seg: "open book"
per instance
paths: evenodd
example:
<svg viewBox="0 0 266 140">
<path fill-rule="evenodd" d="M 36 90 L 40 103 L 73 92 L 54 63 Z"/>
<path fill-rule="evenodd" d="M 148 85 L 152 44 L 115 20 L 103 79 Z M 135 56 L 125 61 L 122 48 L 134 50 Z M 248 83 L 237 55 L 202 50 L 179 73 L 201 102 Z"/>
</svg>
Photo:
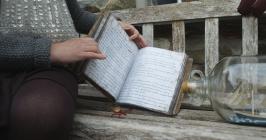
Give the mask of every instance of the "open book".
<svg viewBox="0 0 266 140">
<path fill-rule="evenodd" d="M 140 50 L 133 41 L 131 41 L 126 33 L 122 28 L 119 23 L 114 17 L 109 15 L 102 18 L 98 25 L 96 27 L 93 36 L 97 41 L 101 52 L 108 57 L 104 60 L 90 60 L 85 64 L 84 73 L 88 80 L 92 82 L 92 84 L 101 89 L 101 91 L 114 100 L 119 104 L 132 105 L 154 111 L 170 115 L 176 114 L 180 106 L 176 109 L 176 105 L 181 102 L 181 97 L 179 93 L 183 77 L 184 69 L 186 63 L 187 57 L 184 53 L 179 53 L 172 51 L 151 47 L 147 47 Z"/>
</svg>

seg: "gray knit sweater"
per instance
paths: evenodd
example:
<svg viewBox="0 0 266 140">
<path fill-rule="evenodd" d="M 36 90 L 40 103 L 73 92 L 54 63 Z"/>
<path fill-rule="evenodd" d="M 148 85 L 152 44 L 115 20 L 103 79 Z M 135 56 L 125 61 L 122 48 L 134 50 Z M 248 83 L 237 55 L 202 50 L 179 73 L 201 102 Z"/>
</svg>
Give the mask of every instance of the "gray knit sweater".
<svg viewBox="0 0 266 140">
<path fill-rule="evenodd" d="M 65 27 L 62 25 L 63 21 L 52 19 L 51 21 L 43 20 L 39 20 L 40 23 L 32 22 L 29 20 L 34 20 L 35 16 L 21 16 L 29 19 L 23 20 L 18 12 L 21 12 L 18 10 L 14 10 L 18 16 L 17 22 L 13 22 L 13 20 L 9 23 L 2 19 L 8 19 L 12 17 L 12 9 L 6 8 L 6 14 L 3 7 L 12 7 L 12 1 L 8 6 L 8 2 L 12 0 L 7 1 L 5 0 L 0 0 L 0 5 L 1 9 L 0 10 L 0 72 L 7 71 L 23 71 L 30 70 L 38 68 L 47 68 L 51 67 L 50 56 L 50 49 L 51 45 L 54 40 L 55 36 L 58 41 L 58 37 L 64 37 L 64 39 L 68 39 L 76 36 L 78 34 L 72 33 L 71 25 Z M 62 17 L 65 18 L 72 18 L 74 24 L 75 28 L 78 33 L 88 33 L 93 24 L 95 20 L 95 15 L 91 13 L 81 10 L 76 0 L 63 0 L 67 6 L 70 13 L 68 17 Z M 50 2 L 50 10 L 56 9 L 60 16 L 60 9 L 56 8 L 55 5 L 61 7 L 59 2 L 57 2 L 61 0 L 44 0 L 40 1 L 34 0 L 28 0 L 30 4 L 39 2 L 37 9 L 35 4 L 33 7 L 27 6 L 31 8 L 35 9 L 36 15 L 37 13 L 37 18 L 42 19 L 41 16 L 44 15 L 40 12 L 44 12 L 48 18 L 52 16 L 47 13 L 38 9 L 43 6 L 39 4 L 49 5 L 46 2 Z M 13 0 L 14 5 L 18 7 L 21 6 L 21 0 Z M 49 29 L 46 24 L 51 25 L 50 31 Z M 40 26 L 43 26 L 44 28 L 40 30 Z M 52 37 L 49 33 L 54 33 Z M 53 29 L 54 26 L 57 29 Z M 58 31 L 57 34 L 54 32 Z M 24 22 L 29 21 L 31 22 Z M 36 23 L 32 24 L 29 23 Z"/>
</svg>

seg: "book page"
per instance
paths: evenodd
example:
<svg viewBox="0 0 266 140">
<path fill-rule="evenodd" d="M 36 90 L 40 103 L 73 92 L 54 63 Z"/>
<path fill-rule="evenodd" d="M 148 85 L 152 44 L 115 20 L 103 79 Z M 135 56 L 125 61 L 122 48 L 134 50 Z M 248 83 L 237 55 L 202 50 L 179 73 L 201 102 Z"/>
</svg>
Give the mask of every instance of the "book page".
<svg viewBox="0 0 266 140">
<path fill-rule="evenodd" d="M 90 60 L 85 70 L 85 74 L 92 80 L 116 99 L 122 87 L 129 72 L 133 62 L 138 52 L 138 48 L 135 43 L 130 40 L 128 36 L 125 32 L 121 27 L 119 23 L 114 17 L 110 16 L 104 28 L 98 36 L 98 44 L 100 51 L 108 57 L 104 60 Z"/>
<path fill-rule="evenodd" d="M 130 72 L 125 84 L 122 90 L 118 99 L 118 103 L 123 103 L 140 106 L 148 109 L 161 111 L 164 112 L 169 112 L 170 107 L 175 94 L 178 94 L 176 90 L 177 90 L 177 86 L 181 79 L 185 61 L 186 57 L 185 53 L 179 53 L 162 49 L 150 47 L 146 47 L 148 48 L 141 49 Z"/>
</svg>

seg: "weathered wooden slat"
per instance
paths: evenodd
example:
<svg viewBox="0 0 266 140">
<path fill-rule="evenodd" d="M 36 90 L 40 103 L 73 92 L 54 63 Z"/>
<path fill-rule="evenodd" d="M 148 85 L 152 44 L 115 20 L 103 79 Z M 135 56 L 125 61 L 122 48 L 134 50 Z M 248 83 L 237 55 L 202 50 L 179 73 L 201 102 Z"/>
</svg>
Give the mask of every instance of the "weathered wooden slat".
<svg viewBox="0 0 266 140">
<path fill-rule="evenodd" d="M 243 17 L 242 20 L 242 36 L 243 34 L 242 41 L 242 55 L 245 56 L 250 56 L 257 55 L 258 53 L 258 19 L 254 17 Z"/>
<path fill-rule="evenodd" d="M 172 36 L 173 50 L 176 51 L 181 52 L 185 52 L 185 26 L 184 21 L 175 21 L 177 22 L 173 22 L 172 25 Z"/>
<path fill-rule="evenodd" d="M 79 86 L 78 93 L 79 91 L 79 96 L 87 96 L 99 98 L 106 98 L 102 93 L 90 84 L 80 84 Z"/>
<path fill-rule="evenodd" d="M 201 140 L 205 139 L 212 140 L 232 140 L 241 139 L 245 140 L 252 139 L 261 140 L 266 138 L 266 129 L 261 127 L 251 127 L 228 124 L 229 123 L 207 121 L 191 120 L 179 118 L 161 117 L 148 116 L 129 114 L 125 119 L 114 118 L 110 117 L 110 114 L 106 113 L 101 113 L 97 113 L 81 114 L 76 114 L 75 118 L 74 129 L 72 133 L 72 138 L 76 140 L 81 139 L 86 140 L 95 139 L 116 140 L 125 139 L 123 140 L 142 139 L 153 139 L 157 140 L 166 139 L 170 140 L 179 139 L 197 139 Z M 195 114 L 199 115 L 201 112 L 195 113 L 191 113 L 190 111 L 190 115 Z"/>
<path fill-rule="evenodd" d="M 80 107 L 84 107 L 88 109 L 94 110 L 109 111 L 111 110 L 113 104 L 110 100 L 110 99 L 105 96 L 100 92 L 96 89 L 90 85 L 80 85 L 79 91 L 78 106 Z M 191 95 L 190 94 L 188 98 L 187 95 L 183 99 L 181 108 L 192 109 L 211 110 L 212 110 L 209 102 L 205 104 L 202 104 L 202 97 L 199 97 L 202 95 Z M 137 109 L 132 110 L 132 113 L 137 114 L 153 114 L 160 115 L 160 114 L 145 110 L 141 110 L 141 108 Z"/>
<path fill-rule="evenodd" d="M 214 67 L 218 62 L 219 60 L 219 20 L 220 19 L 216 18 L 205 19 L 205 74 L 208 75 L 208 74 Z"/>
<path fill-rule="evenodd" d="M 209 73 L 219 61 L 219 20 L 220 19 L 216 18 L 205 19 L 205 75 L 207 76 Z M 207 93 L 203 93 L 202 95 L 198 94 L 199 95 L 191 95 L 192 102 L 187 104 L 188 106 L 190 103 L 192 106 L 194 101 L 200 103 L 198 105 L 199 107 L 204 106 L 204 108 L 208 107 L 211 108 L 211 104 L 208 97 Z"/>
<path fill-rule="evenodd" d="M 143 8 L 147 6 L 148 5 L 146 0 L 135 0 L 136 2 L 136 8 Z"/>
<path fill-rule="evenodd" d="M 168 22 L 182 20 L 199 19 L 217 17 L 239 16 L 240 15 L 237 11 L 237 7 L 240 1 L 241 0 L 218 0 L 220 1 L 214 0 L 198 0 L 200 1 L 187 2 L 172 4 L 156 6 L 151 6 L 143 8 L 114 11 L 113 13 L 117 16 L 126 21 L 132 24 L 154 23 L 155 22 Z"/>
<path fill-rule="evenodd" d="M 113 102 L 112 104 L 112 102 L 104 101 L 94 100 L 86 99 L 78 98 L 77 101 L 77 106 L 80 110 L 81 108 L 84 109 L 91 110 L 104 111 L 108 111 L 108 112 L 112 111 Z"/>
<path fill-rule="evenodd" d="M 106 98 L 99 98 L 87 96 L 88 99 L 84 98 L 78 98 L 77 100 L 77 104 L 78 108 L 83 108 L 83 109 L 99 111 L 106 111 L 111 112 L 114 105 L 115 104 Z M 189 99 L 184 98 L 184 100 L 182 103 L 182 104 L 181 108 L 186 109 L 199 109 L 203 111 L 210 110 L 211 110 L 211 108 L 210 103 L 200 104 L 202 103 L 202 99 L 193 97 L 189 97 Z M 165 115 L 160 113 L 149 111 L 151 110 L 146 110 L 142 108 L 137 108 L 132 106 L 128 108 L 124 107 L 121 109 L 126 110 L 130 110 L 130 114 L 148 115 L 161 116 L 165 116 Z M 197 103 L 198 102 L 200 103 Z"/>
<path fill-rule="evenodd" d="M 127 116 L 124 116 L 124 118 L 131 119 L 137 119 L 151 121 L 155 120 L 158 118 L 163 117 L 171 119 L 174 118 L 178 119 L 191 120 L 203 121 L 220 122 L 225 122 L 217 113 L 213 111 L 195 110 L 182 109 L 177 116 L 156 115 L 152 114 L 145 114 L 146 117 L 142 117 L 142 112 L 134 113 L 136 112 L 129 112 Z M 91 115 L 95 116 L 96 115 L 98 116 L 111 117 L 112 113 L 110 109 L 110 111 L 96 110 L 90 110 L 86 108 L 79 108 L 76 113 L 81 114 Z"/>
<path fill-rule="evenodd" d="M 154 38 L 154 29 L 153 24 L 145 24 L 143 25 L 142 26 L 142 32 L 144 37 L 147 41 L 149 45 L 149 46 L 153 46 Z M 147 0 L 136 0 L 136 8 L 143 8 L 149 5 L 149 1 Z"/>
<path fill-rule="evenodd" d="M 115 103 L 112 102 L 106 98 L 95 98 L 89 97 L 89 99 L 79 98 L 77 100 L 77 106 L 79 109 L 86 110 L 103 111 L 112 112 L 113 107 L 116 106 Z M 142 108 L 138 108 L 133 106 L 127 107 L 124 106 L 120 109 L 128 113 L 141 115 L 145 115 L 162 116 L 167 116 L 164 114 L 155 112 L 148 110 L 146 110 Z"/>
<path fill-rule="evenodd" d="M 253 56 L 258 54 L 258 19 L 255 17 L 243 17 L 242 20 L 242 55 L 245 56 Z M 252 114 L 254 114 L 255 109 L 255 104 L 254 93 L 258 93 L 258 89 L 256 85 L 255 84 L 252 88 L 252 91 L 250 91 L 250 96 L 252 97 L 251 101 L 252 107 Z M 251 77 L 252 78 L 247 80 L 250 82 L 251 81 L 257 81 L 258 79 L 258 77 L 256 77 L 258 71 L 257 67 L 253 67 L 252 69 L 254 69 L 252 73 L 247 72 L 245 76 Z M 248 60 L 252 63 L 254 63 L 258 61 L 255 57 L 253 60 Z M 250 63 L 248 62 L 243 62 L 246 63 Z M 253 75 L 255 76 L 250 76 Z"/>
<path fill-rule="evenodd" d="M 154 40 L 154 28 L 153 24 L 144 24 L 142 27 L 142 32 L 143 36 L 147 41 L 149 46 L 153 46 Z"/>
</svg>

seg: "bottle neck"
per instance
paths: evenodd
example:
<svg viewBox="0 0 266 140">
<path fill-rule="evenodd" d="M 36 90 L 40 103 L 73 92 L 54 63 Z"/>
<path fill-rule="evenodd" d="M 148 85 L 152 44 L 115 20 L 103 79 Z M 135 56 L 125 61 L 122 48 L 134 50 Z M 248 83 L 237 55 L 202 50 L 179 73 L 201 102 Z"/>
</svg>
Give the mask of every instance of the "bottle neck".
<svg viewBox="0 0 266 140">
<path fill-rule="evenodd" d="M 205 96 L 208 94 L 207 91 L 207 81 L 206 79 L 196 80 L 191 80 L 190 78 L 190 80 L 183 82 L 182 86 L 181 88 L 183 93 L 188 94 L 195 94 Z"/>
</svg>

